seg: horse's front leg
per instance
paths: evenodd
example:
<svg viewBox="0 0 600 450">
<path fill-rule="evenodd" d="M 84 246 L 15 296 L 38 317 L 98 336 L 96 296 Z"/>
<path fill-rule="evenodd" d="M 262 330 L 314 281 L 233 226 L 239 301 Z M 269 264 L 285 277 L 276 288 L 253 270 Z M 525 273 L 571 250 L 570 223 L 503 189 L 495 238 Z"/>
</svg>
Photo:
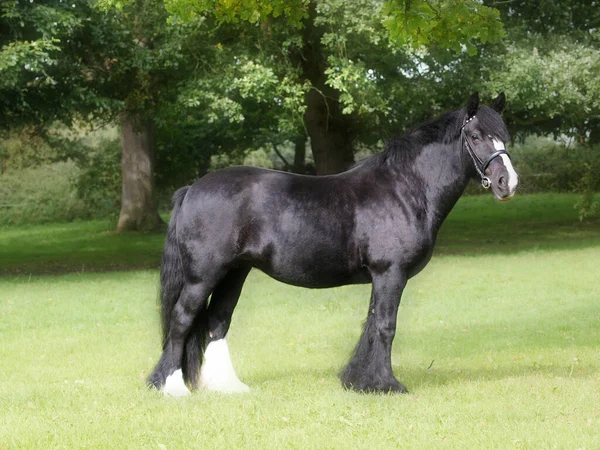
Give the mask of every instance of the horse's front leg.
<svg viewBox="0 0 600 450">
<path fill-rule="evenodd" d="M 363 332 L 354 353 L 353 357 L 341 373 L 341 379 L 344 387 L 358 391 L 373 392 L 396 392 L 403 393 L 407 392 L 407 388 L 394 377 L 391 365 L 391 350 L 396 328 L 397 313 L 402 292 L 406 284 L 407 278 L 405 272 L 395 266 L 382 273 L 372 273 L 373 286 L 368 316 L 363 328 Z"/>
</svg>

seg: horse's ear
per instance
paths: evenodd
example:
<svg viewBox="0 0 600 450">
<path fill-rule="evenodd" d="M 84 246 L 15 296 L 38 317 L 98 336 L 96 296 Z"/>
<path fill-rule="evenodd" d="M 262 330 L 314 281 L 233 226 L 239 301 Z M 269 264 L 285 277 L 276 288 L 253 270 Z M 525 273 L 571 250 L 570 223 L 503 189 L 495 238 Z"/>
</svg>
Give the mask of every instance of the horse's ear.
<svg viewBox="0 0 600 450">
<path fill-rule="evenodd" d="M 504 110 L 506 102 L 506 100 L 504 92 L 500 92 L 500 93 L 492 102 L 492 107 L 496 112 L 500 113 Z"/>
<path fill-rule="evenodd" d="M 467 102 L 467 117 L 470 118 L 476 115 L 479 105 L 479 96 L 478 92 L 474 92 L 469 98 Z"/>
</svg>

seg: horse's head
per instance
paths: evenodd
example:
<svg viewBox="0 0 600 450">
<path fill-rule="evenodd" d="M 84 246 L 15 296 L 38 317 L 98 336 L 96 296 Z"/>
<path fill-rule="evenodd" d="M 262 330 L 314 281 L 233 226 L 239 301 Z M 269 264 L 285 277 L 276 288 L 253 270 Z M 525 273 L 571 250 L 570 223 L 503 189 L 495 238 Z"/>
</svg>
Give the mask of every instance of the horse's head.
<svg viewBox="0 0 600 450">
<path fill-rule="evenodd" d="M 500 115 L 505 105 L 505 95 L 501 92 L 493 102 L 491 107 L 479 104 L 479 95 L 475 92 L 468 100 L 466 110 L 466 118 L 462 126 L 462 137 L 464 149 L 470 156 L 484 188 L 491 188 L 495 198 L 501 201 L 508 201 L 513 197 L 518 185 L 518 176 L 514 169 L 505 145 L 509 138 L 508 131 Z"/>
</svg>

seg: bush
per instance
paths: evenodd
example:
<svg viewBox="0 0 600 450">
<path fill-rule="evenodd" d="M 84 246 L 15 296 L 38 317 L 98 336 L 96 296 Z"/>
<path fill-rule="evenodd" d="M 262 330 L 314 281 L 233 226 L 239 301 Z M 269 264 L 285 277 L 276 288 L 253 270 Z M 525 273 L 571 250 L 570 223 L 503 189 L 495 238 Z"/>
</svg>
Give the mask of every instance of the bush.
<svg viewBox="0 0 600 450">
<path fill-rule="evenodd" d="M 69 161 L 17 169 L 8 169 L 0 177 L 0 225 L 72 221 L 78 219 L 107 218 L 117 219 L 119 211 L 121 188 L 120 150 L 118 141 L 105 139 L 94 148 L 81 146 L 78 150 L 86 152 L 77 162 Z"/>
<path fill-rule="evenodd" d="M 585 173 L 576 190 L 582 194 L 578 202 L 574 205 L 578 212 L 580 221 L 596 214 L 600 209 L 600 202 L 594 201 L 595 193 L 600 189 L 600 178 L 597 173 L 600 169 L 600 164 L 585 163 Z"/>
<path fill-rule="evenodd" d="M 79 170 L 73 162 L 62 162 L 54 164 L 17 170 L 9 170 L 0 176 L 0 225 L 53 222 L 58 221 L 68 221 L 87 216 L 85 203 L 76 194 L 72 185 L 72 180 L 79 174 Z"/>
<path fill-rule="evenodd" d="M 600 169 L 600 148 L 593 148 L 578 146 L 571 148 L 560 145 L 548 145 L 540 147 L 528 148 L 524 146 L 515 148 L 511 153 L 514 164 L 519 174 L 521 188 L 526 192 L 540 192 L 544 191 L 563 192 L 582 192 L 582 182 L 589 172 L 598 173 Z M 600 189 L 600 182 L 596 176 L 596 183 L 586 183 L 586 188 Z"/>
<path fill-rule="evenodd" d="M 587 200 L 582 200 L 581 205 L 576 207 L 585 209 L 587 204 L 591 205 L 590 200 L 595 192 L 600 191 L 600 179 L 597 175 L 600 171 L 600 147 L 579 146 L 569 147 L 555 142 L 546 138 L 534 138 L 526 139 L 525 144 L 518 144 L 509 149 L 514 167 L 519 175 L 519 191 L 525 193 L 552 192 L 577 193 L 585 194 Z M 467 189 L 467 194 L 479 194 L 487 192 L 482 189 L 479 182 L 472 182 Z"/>
<path fill-rule="evenodd" d="M 80 170 L 74 180 L 74 185 L 77 196 L 83 201 L 89 210 L 88 214 L 92 217 L 110 217 L 116 219 L 119 212 L 121 197 L 121 152 L 119 140 L 103 140 L 94 148 L 87 148 L 85 157 L 79 162 Z"/>
<path fill-rule="evenodd" d="M 44 138 L 37 133 L 35 129 L 29 128 L 25 128 L 20 130 L 4 131 L 0 131 L 0 174 L 10 170 L 15 170 L 47 164 L 59 161 L 59 151 L 51 146 Z"/>
<path fill-rule="evenodd" d="M 220 154 L 212 155 L 209 171 L 213 171 L 225 168 L 234 165 L 244 165 L 261 167 L 271 169 L 276 168 L 280 170 L 285 169 L 279 166 L 281 163 L 274 152 L 269 152 L 264 148 L 250 150 L 244 154 Z"/>
</svg>

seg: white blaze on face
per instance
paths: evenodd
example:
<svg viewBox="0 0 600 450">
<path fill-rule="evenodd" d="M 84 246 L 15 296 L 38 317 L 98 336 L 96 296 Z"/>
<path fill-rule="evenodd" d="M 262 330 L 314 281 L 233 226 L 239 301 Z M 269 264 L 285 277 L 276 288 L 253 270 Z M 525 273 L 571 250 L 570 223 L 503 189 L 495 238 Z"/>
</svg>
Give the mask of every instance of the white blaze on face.
<svg viewBox="0 0 600 450">
<path fill-rule="evenodd" d="M 162 389 L 162 392 L 167 396 L 180 397 L 185 396 L 189 396 L 191 393 L 185 384 L 183 378 L 182 371 L 183 370 L 179 369 L 169 376 L 168 376 Z"/>
<path fill-rule="evenodd" d="M 235 373 L 230 357 L 228 346 L 225 339 L 220 339 L 209 343 L 205 351 L 200 373 L 200 386 L 208 390 L 228 393 L 237 392 L 249 392 L 249 387 L 240 381 Z"/>
<path fill-rule="evenodd" d="M 516 188 L 518 184 L 518 176 L 514 168 L 510 159 L 507 154 L 500 155 L 505 166 L 508 172 L 508 183 L 509 190 L 512 194 Z M 495 150 L 505 150 L 505 147 L 504 143 L 496 139 L 492 139 L 494 146 Z"/>
</svg>

